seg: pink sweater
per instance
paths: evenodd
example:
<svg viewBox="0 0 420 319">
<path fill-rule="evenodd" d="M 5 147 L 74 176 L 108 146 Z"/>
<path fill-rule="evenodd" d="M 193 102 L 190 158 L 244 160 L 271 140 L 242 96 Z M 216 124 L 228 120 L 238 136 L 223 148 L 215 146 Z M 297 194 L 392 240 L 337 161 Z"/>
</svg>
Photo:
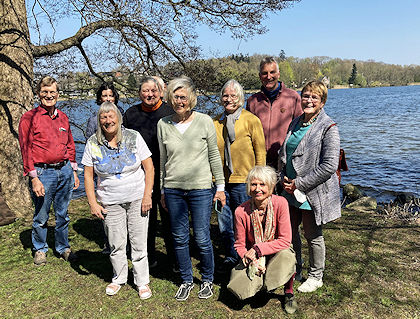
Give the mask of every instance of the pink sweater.
<svg viewBox="0 0 420 319">
<path fill-rule="evenodd" d="M 275 240 L 268 242 L 264 242 L 257 245 L 263 256 L 275 254 L 279 251 L 290 247 L 292 235 L 289 211 L 287 200 L 283 197 L 275 195 L 272 195 L 272 201 L 274 212 L 275 228 L 276 226 L 275 236 Z M 243 258 L 246 252 L 255 245 L 255 241 L 253 228 L 250 216 L 251 212 L 251 200 L 249 200 L 239 206 L 235 211 L 235 242 L 234 246 L 239 256 Z"/>
</svg>

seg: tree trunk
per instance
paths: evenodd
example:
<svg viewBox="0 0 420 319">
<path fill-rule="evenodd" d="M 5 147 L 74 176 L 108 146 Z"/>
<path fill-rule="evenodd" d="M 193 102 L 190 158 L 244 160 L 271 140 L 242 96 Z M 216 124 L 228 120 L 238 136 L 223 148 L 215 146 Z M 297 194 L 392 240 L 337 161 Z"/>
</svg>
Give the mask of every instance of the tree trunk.
<svg viewBox="0 0 420 319">
<path fill-rule="evenodd" d="M 28 181 L 23 176 L 23 168 L 18 139 L 18 125 L 22 114 L 31 108 L 33 101 L 32 83 L 33 77 L 33 57 L 30 44 L 25 4 L 25 0 L 0 0 L 0 7 L 1 22 L 0 29 L 0 183 L 3 197 L 6 203 L 17 217 L 30 217 L 32 204 L 28 189 Z"/>
</svg>

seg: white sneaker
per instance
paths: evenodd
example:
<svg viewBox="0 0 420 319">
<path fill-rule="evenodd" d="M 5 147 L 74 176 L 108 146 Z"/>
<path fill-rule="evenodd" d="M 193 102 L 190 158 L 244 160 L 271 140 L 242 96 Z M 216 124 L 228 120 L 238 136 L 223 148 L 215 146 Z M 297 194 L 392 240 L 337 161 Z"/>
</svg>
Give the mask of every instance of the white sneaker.
<svg viewBox="0 0 420 319">
<path fill-rule="evenodd" d="M 322 278 L 321 280 L 318 280 L 312 277 L 309 277 L 303 284 L 298 287 L 298 291 L 301 292 L 307 293 L 308 292 L 312 292 L 323 286 Z"/>
</svg>

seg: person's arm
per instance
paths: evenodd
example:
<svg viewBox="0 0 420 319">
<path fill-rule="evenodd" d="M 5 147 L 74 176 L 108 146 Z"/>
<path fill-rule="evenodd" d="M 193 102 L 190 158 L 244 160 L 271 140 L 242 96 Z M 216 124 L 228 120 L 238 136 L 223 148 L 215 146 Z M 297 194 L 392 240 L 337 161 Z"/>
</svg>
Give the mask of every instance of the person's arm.
<svg viewBox="0 0 420 319">
<path fill-rule="evenodd" d="M 152 207 L 152 195 L 154 180 L 154 168 L 153 163 L 151 157 L 147 158 L 141 162 L 145 173 L 145 184 L 143 197 L 142 202 L 142 207 L 141 209 L 143 214 L 147 215 L 149 211 Z"/>
<path fill-rule="evenodd" d="M 93 166 L 86 166 L 85 164 L 84 171 L 84 180 L 85 190 L 90 208 L 91 214 L 101 219 L 104 219 L 103 213 L 104 215 L 106 212 L 105 208 L 98 204 L 95 193 L 94 186 L 94 170 Z"/>
<path fill-rule="evenodd" d="M 266 165 L 266 154 L 265 139 L 263 129 L 261 122 L 258 117 L 254 117 L 251 126 L 251 137 L 255 158 L 256 166 L 262 166 Z"/>
<path fill-rule="evenodd" d="M 226 203 L 226 198 L 224 190 L 225 183 L 222 163 L 219 151 L 217 144 L 217 137 L 215 128 L 211 119 L 207 125 L 207 142 L 209 162 L 212 174 L 215 178 L 216 189 L 217 188 L 213 201 L 220 200 L 223 207 Z"/>
<path fill-rule="evenodd" d="M 164 181 L 165 175 L 165 169 L 167 157 L 166 149 L 164 143 L 163 144 L 162 128 L 164 124 L 162 120 L 162 119 L 158 121 L 157 130 L 157 134 L 159 146 L 160 156 L 160 173 L 159 171 L 160 177 L 161 201 L 161 204 L 164 209 L 167 210 L 164 193 L 163 192 Z"/>
<path fill-rule="evenodd" d="M 92 116 L 88 119 L 86 133 L 86 140 L 94 134 L 96 133 L 97 125 L 97 116 L 95 115 L 93 116 Z"/>
<path fill-rule="evenodd" d="M 288 204 L 287 200 L 283 197 L 273 198 L 272 203 L 273 203 L 274 215 L 276 219 L 276 223 L 275 240 L 268 242 L 263 242 L 253 246 L 258 246 L 257 250 L 259 250 L 262 256 L 270 255 L 274 254 L 283 249 L 286 249 L 290 247 L 292 236 L 291 225 Z"/>
<path fill-rule="evenodd" d="M 246 214 L 244 208 L 245 207 L 241 205 L 235 210 L 234 219 L 234 236 L 235 240 L 234 247 L 238 254 L 241 259 L 243 259 L 247 251 L 246 244 Z"/>
</svg>

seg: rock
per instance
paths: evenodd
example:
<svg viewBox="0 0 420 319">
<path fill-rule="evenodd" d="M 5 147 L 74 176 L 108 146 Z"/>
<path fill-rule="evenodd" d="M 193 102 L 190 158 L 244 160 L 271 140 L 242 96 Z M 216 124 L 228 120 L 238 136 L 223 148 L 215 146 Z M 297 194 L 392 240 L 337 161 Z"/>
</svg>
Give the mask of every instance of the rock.
<svg viewBox="0 0 420 319">
<path fill-rule="evenodd" d="M 349 199 L 353 201 L 361 198 L 365 196 L 364 192 L 361 190 L 356 186 L 350 183 L 349 183 L 343 186 L 343 195 L 348 197 Z"/>
<path fill-rule="evenodd" d="M 414 195 L 409 193 L 398 193 L 394 201 L 395 202 L 403 205 L 407 203 L 409 203 L 414 199 Z"/>
<path fill-rule="evenodd" d="M 346 208 L 355 210 L 362 209 L 369 209 L 376 210 L 377 206 L 377 202 L 376 199 L 371 197 L 366 196 L 361 198 L 347 205 Z"/>
</svg>

